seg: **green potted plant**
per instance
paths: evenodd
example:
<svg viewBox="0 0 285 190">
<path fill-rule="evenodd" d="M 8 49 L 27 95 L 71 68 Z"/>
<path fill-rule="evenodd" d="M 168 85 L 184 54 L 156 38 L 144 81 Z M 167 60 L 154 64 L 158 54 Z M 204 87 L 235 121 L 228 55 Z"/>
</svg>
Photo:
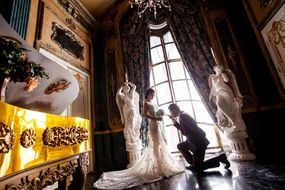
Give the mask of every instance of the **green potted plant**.
<svg viewBox="0 0 285 190">
<path fill-rule="evenodd" d="M 29 60 L 27 54 L 27 49 L 21 47 L 21 43 L 17 40 L 13 38 L 5 36 L 0 36 L 0 76 L 1 98 L 2 102 L 5 96 L 5 90 L 7 85 L 9 81 L 18 82 L 25 82 L 26 84 L 23 90 L 31 91 L 39 85 L 39 79 L 44 77 L 49 78 L 49 74 L 46 72 L 45 68 L 34 62 Z"/>
</svg>

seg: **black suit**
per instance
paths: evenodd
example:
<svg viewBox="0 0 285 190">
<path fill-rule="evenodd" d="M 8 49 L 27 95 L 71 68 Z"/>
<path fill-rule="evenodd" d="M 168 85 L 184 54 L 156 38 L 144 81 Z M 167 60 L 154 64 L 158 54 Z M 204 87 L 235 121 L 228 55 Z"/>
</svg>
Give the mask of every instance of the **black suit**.
<svg viewBox="0 0 285 190">
<path fill-rule="evenodd" d="M 186 136 L 186 141 L 182 142 L 177 145 L 178 150 L 182 153 L 186 160 L 189 164 L 193 165 L 194 169 L 198 171 L 201 171 L 209 168 L 218 167 L 219 165 L 220 160 L 219 156 L 208 160 L 204 162 L 205 152 L 209 142 L 204 131 L 200 128 L 198 126 L 194 119 L 188 114 L 187 113 L 182 111 L 179 115 L 179 123 L 177 122 L 174 123 L 174 126 L 181 131 L 184 136 Z"/>
</svg>

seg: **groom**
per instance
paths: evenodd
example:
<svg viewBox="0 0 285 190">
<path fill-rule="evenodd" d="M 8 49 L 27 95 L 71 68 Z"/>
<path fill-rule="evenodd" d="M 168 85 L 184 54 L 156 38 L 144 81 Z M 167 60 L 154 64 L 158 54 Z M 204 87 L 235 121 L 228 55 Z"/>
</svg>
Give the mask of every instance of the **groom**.
<svg viewBox="0 0 285 190">
<path fill-rule="evenodd" d="M 204 161 L 205 153 L 207 147 L 209 142 L 204 131 L 200 128 L 198 126 L 194 119 L 187 113 L 180 110 L 177 104 L 170 104 L 168 108 L 170 112 L 170 117 L 174 125 L 177 129 L 181 131 L 182 135 L 186 136 L 186 141 L 182 142 L 177 145 L 178 150 L 180 151 L 186 160 L 191 166 L 185 167 L 197 173 L 204 172 L 202 171 L 210 168 L 219 167 L 220 163 L 219 162 L 223 163 L 226 169 L 230 168 L 230 164 L 226 157 L 225 153 L 219 155 L 215 157 Z M 175 119 L 178 118 L 178 121 Z"/>
</svg>

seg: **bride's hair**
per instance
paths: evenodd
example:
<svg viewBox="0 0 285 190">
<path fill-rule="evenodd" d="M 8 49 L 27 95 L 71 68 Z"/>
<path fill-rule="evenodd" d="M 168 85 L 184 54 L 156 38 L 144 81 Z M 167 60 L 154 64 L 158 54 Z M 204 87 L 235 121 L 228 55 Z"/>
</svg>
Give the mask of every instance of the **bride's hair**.
<svg viewBox="0 0 285 190">
<path fill-rule="evenodd" d="M 147 99 L 147 97 L 151 94 L 155 93 L 155 91 L 151 88 L 150 88 L 146 91 L 145 95 L 145 99 Z"/>
</svg>

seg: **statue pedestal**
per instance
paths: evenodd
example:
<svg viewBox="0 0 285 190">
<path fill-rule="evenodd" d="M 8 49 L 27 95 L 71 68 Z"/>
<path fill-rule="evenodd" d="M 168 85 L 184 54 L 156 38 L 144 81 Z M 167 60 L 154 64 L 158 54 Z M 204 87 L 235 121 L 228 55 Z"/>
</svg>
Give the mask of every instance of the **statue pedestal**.
<svg viewBox="0 0 285 190">
<path fill-rule="evenodd" d="M 129 161 L 129 165 L 128 163 L 127 168 L 129 168 L 133 166 L 141 157 L 141 155 L 142 145 L 140 141 L 138 141 L 140 142 L 132 145 L 128 145 L 126 149 L 128 151 Z"/>
<path fill-rule="evenodd" d="M 140 151 L 129 152 L 129 165 L 128 163 L 127 168 L 130 168 L 131 167 L 140 159 L 141 155 L 141 151 L 139 150 Z"/>
<path fill-rule="evenodd" d="M 229 128 L 228 130 L 225 130 L 226 137 L 229 139 L 231 146 L 232 152 L 229 156 L 230 160 L 237 161 L 246 161 L 255 160 L 256 158 L 256 157 L 253 153 L 249 152 L 247 142 L 246 144 L 246 139 L 248 136 L 247 132 L 245 131 L 236 131 L 233 129 Z"/>
</svg>

